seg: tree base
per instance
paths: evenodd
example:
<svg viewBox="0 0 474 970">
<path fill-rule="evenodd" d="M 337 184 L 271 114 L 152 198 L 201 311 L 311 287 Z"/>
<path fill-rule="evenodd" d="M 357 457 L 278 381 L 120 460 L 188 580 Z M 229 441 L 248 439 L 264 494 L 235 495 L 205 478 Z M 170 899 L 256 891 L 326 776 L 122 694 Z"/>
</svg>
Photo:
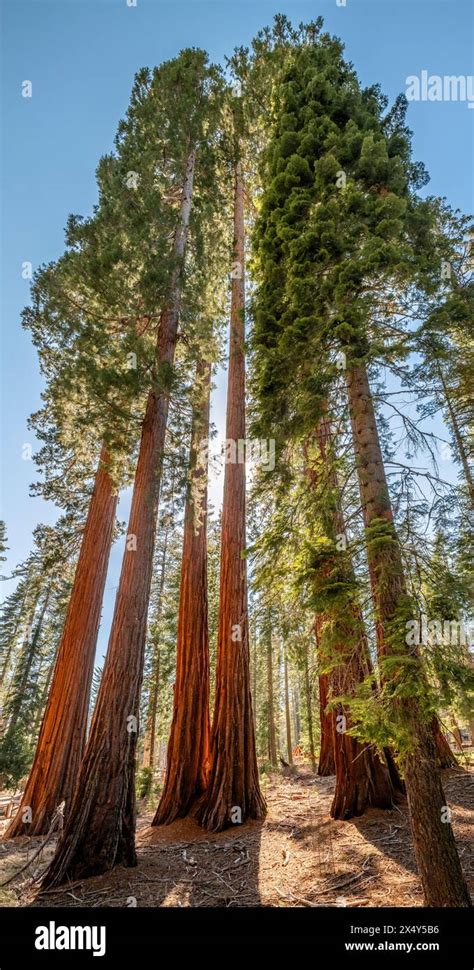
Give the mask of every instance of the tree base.
<svg viewBox="0 0 474 970">
<path fill-rule="evenodd" d="M 395 794 L 387 764 L 371 747 L 362 745 L 353 737 L 343 733 L 335 739 L 336 768 L 336 789 L 330 812 L 331 818 L 343 820 L 361 816 L 370 807 L 385 809 L 394 808 Z"/>
<path fill-rule="evenodd" d="M 210 832 L 219 832 L 231 827 L 242 824 L 249 819 L 260 820 L 264 819 L 267 813 L 266 804 L 261 795 L 260 798 L 253 800 L 246 810 L 238 816 L 239 821 L 233 821 L 230 813 L 229 806 L 219 801 L 207 801 L 197 806 L 194 814 L 196 819 L 201 826 Z"/>
</svg>

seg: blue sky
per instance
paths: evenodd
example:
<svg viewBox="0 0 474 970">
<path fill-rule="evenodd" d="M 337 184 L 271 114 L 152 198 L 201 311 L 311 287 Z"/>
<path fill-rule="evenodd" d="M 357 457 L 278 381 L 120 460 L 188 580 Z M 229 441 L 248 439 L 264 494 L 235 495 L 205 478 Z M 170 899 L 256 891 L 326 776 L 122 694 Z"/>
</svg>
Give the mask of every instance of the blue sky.
<svg viewBox="0 0 474 970">
<path fill-rule="evenodd" d="M 296 23 L 323 15 L 326 28 L 341 37 L 364 85 L 379 82 L 391 100 L 405 88 L 405 78 L 425 70 L 434 75 L 473 74 L 473 39 L 474 7 L 471 0 L 349 0 L 341 7 L 336 1 L 248 0 L 138 0 L 134 7 L 120 0 L 2 0 L 2 116 L 3 168 L 1 178 L 2 210 L 2 517 L 6 519 L 10 546 L 8 569 L 26 557 L 30 549 L 32 530 L 39 521 L 53 522 L 58 514 L 54 507 L 27 495 L 35 474 L 33 462 L 22 460 L 22 445 L 34 441 L 26 426 L 28 415 L 40 405 L 41 382 L 34 349 L 20 326 L 20 313 L 29 296 L 28 281 L 22 278 L 22 264 L 29 260 L 34 266 L 59 256 L 63 247 L 63 232 L 69 212 L 88 214 L 96 198 L 95 167 L 100 156 L 111 149 L 117 124 L 126 109 L 134 74 L 141 66 L 151 66 L 189 46 L 205 47 L 214 61 L 221 61 L 236 46 L 249 43 L 253 35 L 280 11 Z M 473 213 L 473 138 L 474 112 L 465 103 L 422 102 L 410 104 L 408 119 L 414 134 L 414 156 L 425 162 L 431 176 L 428 192 L 447 196 L 451 204 Z M 101 643 L 108 627 L 121 558 L 119 545 L 113 550 L 104 608 Z M 221 376 L 213 404 L 214 421 L 222 428 L 225 387 Z M 32 98 L 22 98 L 22 81 L 32 81 Z M 121 504 L 121 516 L 126 518 L 128 499 Z"/>
</svg>

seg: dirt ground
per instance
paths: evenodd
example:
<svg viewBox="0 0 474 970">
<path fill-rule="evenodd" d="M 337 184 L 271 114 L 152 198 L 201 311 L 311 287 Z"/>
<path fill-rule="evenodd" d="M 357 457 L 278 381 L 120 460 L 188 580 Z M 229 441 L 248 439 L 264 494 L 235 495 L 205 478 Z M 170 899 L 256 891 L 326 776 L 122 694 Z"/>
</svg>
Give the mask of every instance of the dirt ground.
<svg viewBox="0 0 474 970">
<path fill-rule="evenodd" d="M 54 848 L 52 842 L 14 882 L 0 890 L 0 905 L 120 907 L 129 906 L 201 907 L 396 906 L 422 906 L 422 894 L 415 867 L 406 807 L 401 805 L 390 811 L 370 810 L 363 817 L 346 822 L 330 820 L 329 813 L 335 779 L 315 777 L 307 766 L 298 766 L 296 776 L 275 774 L 263 781 L 269 811 L 264 823 L 249 822 L 215 835 L 204 832 L 192 819 L 179 820 L 169 827 L 150 828 L 151 814 L 140 816 L 137 835 L 138 865 L 135 869 L 118 868 L 102 876 L 80 881 L 39 895 L 34 879 L 39 877 Z M 444 772 L 445 789 L 464 870 L 472 891 L 474 887 L 472 845 L 468 838 L 474 800 L 474 770 L 456 769 Z M 1 883 L 32 857 L 42 840 L 23 838 L 0 844 L 0 879 Z"/>
</svg>

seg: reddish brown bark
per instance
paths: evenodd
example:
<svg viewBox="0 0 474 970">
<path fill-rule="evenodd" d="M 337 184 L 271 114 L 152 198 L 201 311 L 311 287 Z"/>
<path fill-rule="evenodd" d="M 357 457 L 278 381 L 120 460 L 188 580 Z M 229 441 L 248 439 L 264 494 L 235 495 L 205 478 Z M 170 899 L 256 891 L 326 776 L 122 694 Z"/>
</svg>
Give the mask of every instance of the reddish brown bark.
<svg viewBox="0 0 474 970">
<path fill-rule="evenodd" d="M 331 712 L 326 710 L 329 698 L 328 674 L 320 674 L 318 679 L 319 683 L 319 695 L 320 729 L 321 733 L 320 750 L 318 768 L 318 775 L 325 776 L 335 775 L 334 745 L 332 727 L 332 716 Z"/>
<path fill-rule="evenodd" d="M 207 567 L 207 488 L 208 474 L 207 447 L 209 436 L 209 417 L 211 364 L 203 361 L 198 365 L 196 377 L 196 402 L 193 413 L 188 490 L 186 498 L 177 641 L 176 671 L 172 720 L 167 755 L 167 767 L 163 791 L 152 825 L 170 824 L 174 819 L 187 815 L 192 805 L 205 790 L 209 773 L 210 746 L 209 697 L 209 653 Z"/>
<path fill-rule="evenodd" d="M 247 588 L 245 514 L 245 464 L 240 461 L 227 461 L 225 468 L 221 542 L 220 592 L 215 704 L 211 738 L 212 764 L 208 788 L 197 811 L 198 820 L 207 830 L 216 831 L 247 818 L 262 818 L 265 813 L 265 803 L 260 791 L 255 746 L 254 726 L 250 688 Z M 245 328 L 244 317 L 245 295 L 244 258 L 244 187 L 240 160 L 235 167 L 234 233 L 234 269 L 232 282 L 226 438 L 235 443 L 245 439 Z"/>
<path fill-rule="evenodd" d="M 35 835 L 47 833 L 56 808 L 62 801 L 66 801 L 66 816 L 69 809 L 85 745 L 90 692 L 103 597 L 116 514 L 117 496 L 108 468 L 109 459 L 107 449 L 103 445 L 97 471 L 60 645 L 33 763 L 18 812 L 7 830 L 6 837 L 14 837 L 22 834 Z M 31 825 L 22 821 L 26 807 L 31 808 L 32 818 Z"/>
<path fill-rule="evenodd" d="M 395 799 L 395 793 L 390 772 L 385 753 L 379 754 L 372 746 L 362 743 L 348 733 L 354 722 L 350 715 L 350 700 L 348 707 L 339 704 L 333 711 L 333 728 L 336 786 L 330 813 L 334 819 L 347 819 L 361 815 L 370 807 L 392 809 Z M 348 628 L 348 635 L 345 645 L 353 639 L 353 651 L 341 650 L 341 664 L 332 673 L 330 678 L 334 696 L 351 696 L 356 686 L 364 680 L 368 672 L 366 660 L 368 656 L 368 645 L 361 627 L 359 642 L 354 642 L 354 625 Z M 361 618 L 356 610 L 355 627 L 359 625 Z"/>
<path fill-rule="evenodd" d="M 390 655 L 407 656 L 408 652 L 402 630 L 396 634 L 396 643 L 388 634 L 394 623 L 408 606 L 407 593 L 400 547 L 393 521 L 393 515 L 377 428 L 375 413 L 365 365 L 358 365 L 345 371 L 361 500 L 366 528 L 387 521 L 389 542 L 374 541 L 369 530 L 367 545 L 368 560 L 376 617 L 377 647 L 383 670 L 383 658 Z M 403 702 L 392 700 L 394 716 L 402 718 L 408 724 L 413 746 L 411 752 L 403 757 L 402 764 L 405 779 L 416 860 L 423 887 L 426 906 L 470 907 L 470 897 L 462 871 L 451 824 L 446 820 L 446 801 L 436 760 L 433 732 L 421 715 L 418 698 L 413 695 L 404 698 Z M 423 684 L 423 674 L 420 666 L 419 677 L 421 688 Z"/>
<path fill-rule="evenodd" d="M 171 279 L 169 300 L 160 317 L 156 351 L 156 373 L 148 398 L 141 436 L 126 544 L 104 671 L 84 757 L 70 813 L 56 854 L 43 880 L 45 886 L 53 886 L 69 878 L 79 878 L 107 871 L 117 865 L 136 866 L 135 835 L 135 800 L 134 781 L 140 693 L 143 671 L 148 606 L 153 565 L 154 542 L 163 454 L 169 403 L 169 389 L 160 379 L 160 373 L 173 364 L 177 337 L 183 267 L 192 197 L 195 152 L 191 151 L 188 157 L 181 196 L 180 212 L 174 239 L 175 266 Z"/>
<path fill-rule="evenodd" d="M 355 594 L 355 578 L 352 562 L 347 551 L 342 548 L 327 557 L 320 576 L 316 578 L 316 587 L 325 588 L 333 584 L 341 590 L 347 588 L 347 595 L 339 594 L 329 615 L 318 615 L 316 625 L 319 658 L 321 665 L 329 670 L 323 683 L 323 699 L 325 703 L 336 697 L 351 697 L 370 672 L 370 657 L 362 613 Z M 350 702 L 323 711 L 325 731 L 332 737 L 326 744 L 327 756 L 332 757 L 336 779 L 335 793 L 331 808 L 331 817 L 345 819 L 361 815 L 369 807 L 389 808 L 393 806 L 395 794 L 386 758 L 372 747 L 359 741 L 348 733 L 354 724 L 350 714 Z M 318 424 L 316 434 L 318 461 L 306 470 L 312 486 L 318 486 L 326 492 L 321 521 L 326 536 L 334 543 L 346 535 L 336 470 L 334 466 L 334 450 L 329 417 L 325 412 Z"/>
</svg>

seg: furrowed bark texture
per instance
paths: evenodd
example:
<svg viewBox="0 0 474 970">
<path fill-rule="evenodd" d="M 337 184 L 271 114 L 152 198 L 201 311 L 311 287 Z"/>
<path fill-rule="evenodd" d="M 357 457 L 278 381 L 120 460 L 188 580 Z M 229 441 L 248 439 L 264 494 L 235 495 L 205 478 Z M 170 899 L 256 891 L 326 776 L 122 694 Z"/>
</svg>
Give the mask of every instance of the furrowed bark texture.
<svg viewBox="0 0 474 970">
<path fill-rule="evenodd" d="M 320 731 L 321 735 L 319 761 L 318 766 L 318 775 L 323 776 L 330 776 L 335 774 L 334 748 L 332 726 L 332 714 L 326 710 L 329 699 L 329 686 L 327 674 L 320 674 L 318 679 L 319 685 L 319 697 Z"/>
<path fill-rule="evenodd" d="M 209 697 L 209 650 L 207 572 L 207 497 L 208 475 L 207 446 L 209 435 L 209 420 L 211 365 L 203 361 L 197 368 L 196 389 L 198 400 L 193 413 L 193 420 L 188 491 L 186 500 L 178 625 L 176 671 L 172 721 L 167 756 L 167 768 L 163 791 L 152 825 L 169 824 L 176 818 L 185 816 L 193 804 L 206 788 L 209 771 L 210 746 Z"/>
<path fill-rule="evenodd" d="M 65 800 L 65 816 L 67 817 L 86 741 L 87 721 L 91 685 L 104 590 L 113 535 L 118 497 L 108 470 L 108 451 L 103 445 L 100 457 L 63 631 L 33 763 L 20 806 L 6 833 L 7 838 L 24 834 L 33 835 L 47 834 L 56 808 Z M 25 810 L 31 808 L 32 823 L 24 822 Z"/>
<path fill-rule="evenodd" d="M 250 684 L 246 562 L 244 555 L 246 545 L 245 522 L 246 511 L 245 488 L 245 465 L 243 461 L 227 461 L 225 468 L 222 520 L 220 590 L 215 706 L 211 736 L 211 752 L 212 762 L 208 788 L 196 813 L 199 822 L 210 831 L 217 831 L 248 818 L 262 818 L 265 813 L 265 803 L 260 791 L 256 755 Z M 244 254 L 244 187 L 240 160 L 235 167 L 234 228 L 234 268 L 232 283 L 226 438 L 235 443 L 245 439 L 245 355 L 244 350 L 245 328 L 244 319 L 245 297 Z"/>
</svg>

